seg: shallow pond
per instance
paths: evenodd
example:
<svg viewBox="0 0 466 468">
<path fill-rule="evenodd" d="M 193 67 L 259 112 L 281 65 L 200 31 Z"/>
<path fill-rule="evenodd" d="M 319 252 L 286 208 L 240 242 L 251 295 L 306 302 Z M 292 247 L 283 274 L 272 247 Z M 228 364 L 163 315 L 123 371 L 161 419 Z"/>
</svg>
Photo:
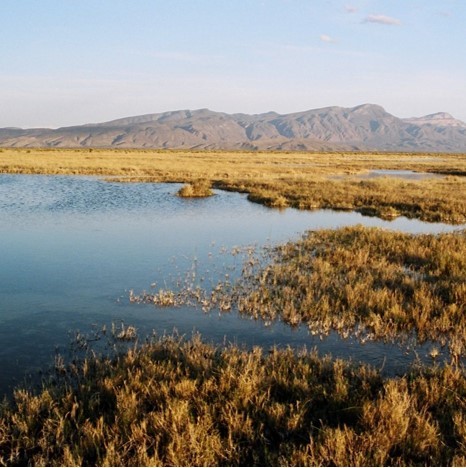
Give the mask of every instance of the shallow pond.
<svg viewBox="0 0 466 468">
<path fill-rule="evenodd" d="M 309 335 L 306 329 L 293 330 L 280 322 L 269 327 L 234 314 L 204 314 L 201 310 L 187 307 L 158 309 L 148 305 L 129 303 L 129 290 L 149 290 L 152 283 L 173 285 L 196 261 L 212 276 L 239 266 L 240 258 L 221 254 L 236 246 L 273 244 L 296 238 L 306 230 L 360 224 L 385 227 L 410 232 L 440 232 L 458 229 L 449 225 L 427 223 L 400 218 L 390 222 L 353 213 L 326 210 L 309 212 L 290 209 L 279 211 L 249 202 L 243 194 L 216 191 L 216 196 L 205 199 L 182 199 L 175 196 L 180 184 L 122 184 L 86 177 L 0 175 L 0 369 L 0 393 L 6 392 L 28 374 L 33 374 L 52 363 L 56 352 L 66 352 L 72 335 L 77 329 L 85 334 L 122 321 L 137 327 L 141 336 L 156 330 L 158 334 L 171 333 L 175 329 L 189 336 L 196 329 L 206 340 L 218 343 L 233 342 L 247 346 L 317 346 L 321 352 L 366 361 L 394 373 L 413 360 L 414 355 L 396 347 L 377 343 L 361 345 L 351 340 L 342 340 L 333 335 L 323 340 Z"/>
</svg>

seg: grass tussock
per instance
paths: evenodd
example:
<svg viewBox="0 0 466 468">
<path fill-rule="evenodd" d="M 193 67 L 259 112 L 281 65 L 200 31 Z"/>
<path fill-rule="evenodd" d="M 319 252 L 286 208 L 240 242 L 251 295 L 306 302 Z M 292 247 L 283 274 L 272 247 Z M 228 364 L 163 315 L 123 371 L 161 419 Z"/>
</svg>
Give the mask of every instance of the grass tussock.
<svg viewBox="0 0 466 468">
<path fill-rule="evenodd" d="M 189 183 L 183 186 L 178 192 L 178 196 L 184 198 L 200 198 L 209 197 L 213 195 L 213 191 L 212 190 L 209 182 L 203 181 L 199 181 L 197 182 Z"/>
<path fill-rule="evenodd" d="M 268 320 L 279 318 L 292 325 L 307 323 L 312 333 L 326 333 L 333 329 L 344 335 L 352 331 L 366 338 L 387 339 L 415 333 L 419 340 L 436 340 L 449 345 L 452 356 L 458 356 L 466 352 L 466 231 L 437 235 L 412 235 L 359 226 L 337 230 L 311 231 L 299 241 L 287 243 L 274 251 L 269 265 L 244 279 L 243 292 L 239 295 L 238 306 L 241 312 Z"/>
<path fill-rule="evenodd" d="M 322 208 L 348 210 L 357 210 L 366 214 L 388 218 L 402 215 L 429 221 L 440 221 L 458 224 L 466 223 L 466 155 L 363 153 L 327 153 L 192 151 L 81 149 L 25 149 L 5 148 L 0 154 L 0 173 L 47 174 L 74 174 L 112 176 L 122 181 L 178 182 L 192 184 L 203 181 L 216 188 L 249 193 L 250 200 L 270 206 L 280 208 L 293 207 L 301 209 L 315 209 Z M 388 177 L 373 179 L 361 179 L 367 172 L 375 169 L 408 170 L 446 175 L 445 177 L 419 180 L 404 180 L 400 178 Z"/>
<path fill-rule="evenodd" d="M 68 368 L 37 394 L 17 389 L 12 402 L 4 402 L 0 408 L 0 465 L 149 466 L 222 466 L 387 465 L 438 465 L 464 464 L 466 460 L 466 381 L 463 369 L 449 367 L 415 371 L 401 378 L 384 378 L 374 369 L 320 356 L 313 352 L 275 349 L 266 354 L 258 348 L 248 351 L 235 347 L 217 348 L 206 344 L 198 337 L 185 341 L 173 336 L 155 340 L 112 360 L 94 357 Z"/>
</svg>

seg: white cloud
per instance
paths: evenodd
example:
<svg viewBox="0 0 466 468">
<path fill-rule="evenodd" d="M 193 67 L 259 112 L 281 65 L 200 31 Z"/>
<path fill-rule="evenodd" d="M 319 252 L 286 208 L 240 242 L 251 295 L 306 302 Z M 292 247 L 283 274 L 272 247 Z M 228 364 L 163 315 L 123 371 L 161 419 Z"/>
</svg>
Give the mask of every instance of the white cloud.
<svg viewBox="0 0 466 468">
<path fill-rule="evenodd" d="M 363 23 L 373 23 L 387 25 L 400 25 L 401 21 L 398 19 L 389 16 L 383 15 L 369 15 L 364 18 Z"/>
<path fill-rule="evenodd" d="M 335 43 L 336 41 L 335 39 L 330 36 L 323 34 L 321 35 L 320 36 L 320 40 L 327 43 Z"/>
</svg>

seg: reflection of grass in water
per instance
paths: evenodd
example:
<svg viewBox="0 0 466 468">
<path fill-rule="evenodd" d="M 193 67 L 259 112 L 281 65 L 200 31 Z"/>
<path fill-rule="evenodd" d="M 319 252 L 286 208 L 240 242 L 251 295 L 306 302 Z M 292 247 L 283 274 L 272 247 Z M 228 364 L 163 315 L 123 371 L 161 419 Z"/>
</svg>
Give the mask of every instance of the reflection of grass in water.
<svg viewBox="0 0 466 468">
<path fill-rule="evenodd" d="M 114 359 L 90 357 L 81 363 L 63 367 L 52 382 L 36 395 L 24 390 L 16 390 L 13 402 L 0 405 L 0 463 L 11 465 L 101 465 L 122 466 L 173 465 L 179 466 L 218 465 L 293 465 L 432 465 L 443 466 L 466 463 L 466 382 L 463 370 L 453 367 L 418 370 L 398 378 L 383 378 L 376 370 L 304 351 L 275 350 L 265 353 L 258 348 L 246 352 L 234 346 L 216 348 L 201 341 L 199 337 L 186 341 L 174 336 L 167 336 L 126 352 Z"/>
<path fill-rule="evenodd" d="M 441 221 L 459 224 L 466 222 L 466 179 L 466 155 L 398 154 L 378 153 L 306 153 L 199 151 L 126 150 L 48 149 L 33 149 L 29 150 L 8 148 L 0 154 L 0 172 L 11 173 L 78 174 L 117 176 L 123 181 L 150 181 L 196 183 L 203 181 L 217 188 L 249 193 L 250 200 L 270 206 L 281 208 L 289 206 L 302 209 L 326 208 L 331 209 L 356 210 L 381 217 L 391 218 L 399 215 L 431 221 Z M 386 178 L 367 180 L 343 177 L 337 180 L 335 176 L 363 174 L 372 169 L 407 170 L 446 174 L 446 178 L 407 181 L 399 178 Z"/>
</svg>

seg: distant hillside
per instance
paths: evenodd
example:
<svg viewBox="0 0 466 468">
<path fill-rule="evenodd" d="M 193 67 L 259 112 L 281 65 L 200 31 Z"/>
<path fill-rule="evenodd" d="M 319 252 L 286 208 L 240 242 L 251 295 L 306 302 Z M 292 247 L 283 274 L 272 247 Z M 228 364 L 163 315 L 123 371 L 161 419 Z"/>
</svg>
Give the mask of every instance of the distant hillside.
<svg viewBox="0 0 466 468">
<path fill-rule="evenodd" d="M 109 147 L 142 148 L 228 149 L 313 150 L 375 150 L 400 151 L 466 152 L 466 124 L 443 112 L 421 117 L 401 119 L 388 113 L 379 105 L 366 104 L 351 108 L 330 107 L 283 115 L 272 112 L 254 115 L 221 113 L 203 109 L 191 111 L 183 110 L 124 118 L 108 122 L 53 129 L 29 129 L 7 128 L 0 129 L 0 146 L 23 147 Z"/>
</svg>

